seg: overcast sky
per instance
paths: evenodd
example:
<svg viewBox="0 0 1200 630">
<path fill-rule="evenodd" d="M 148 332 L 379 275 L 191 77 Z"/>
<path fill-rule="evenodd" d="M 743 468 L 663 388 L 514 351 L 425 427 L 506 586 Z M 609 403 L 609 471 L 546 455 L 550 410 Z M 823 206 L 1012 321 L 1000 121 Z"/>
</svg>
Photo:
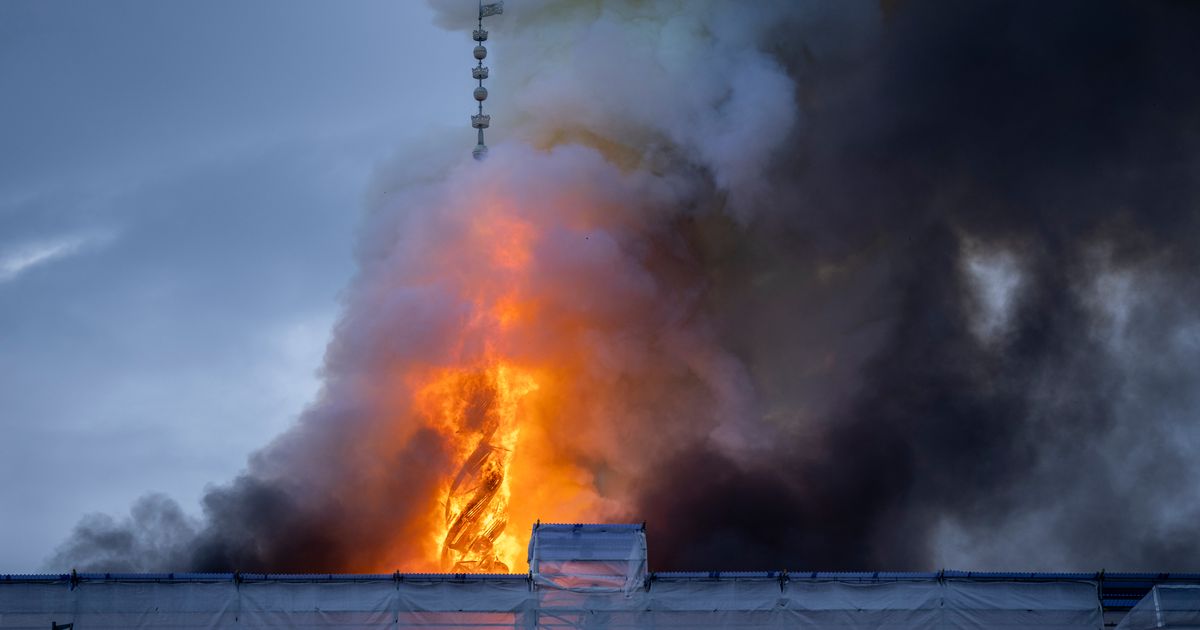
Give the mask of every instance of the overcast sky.
<svg viewBox="0 0 1200 630">
<path fill-rule="evenodd" d="M 339 309 L 338 294 L 352 276 L 354 236 L 373 170 L 414 136 L 443 128 L 469 150 L 474 138 L 469 127 L 471 42 L 432 26 L 429 9 L 417 0 L 254 0 L 108 0 L 102 2 L 0 1 L 0 480 L 0 573 L 35 572 L 85 512 L 121 513 L 145 491 L 164 491 L 194 513 L 205 484 L 229 480 L 243 465 L 248 454 L 278 434 L 315 395 L 321 355 Z"/>
</svg>

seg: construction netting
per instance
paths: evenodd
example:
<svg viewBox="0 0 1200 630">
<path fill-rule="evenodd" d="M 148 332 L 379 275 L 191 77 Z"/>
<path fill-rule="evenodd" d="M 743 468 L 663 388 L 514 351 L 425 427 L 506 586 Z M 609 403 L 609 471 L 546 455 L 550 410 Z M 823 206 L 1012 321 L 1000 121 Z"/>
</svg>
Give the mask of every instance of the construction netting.
<svg viewBox="0 0 1200 630">
<path fill-rule="evenodd" d="M 649 577 L 641 588 L 608 592 L 583 592 L 543 585 L 526 576 L 346 576 L 237 579 L 118 577 L 75 579 L 0 580 L 0 628 L 44 629 L 74 623 L 73 629 L 259 628 L 420 629 L 463 628 L 483 629 L 584 628 L 728 628 L 969 629 L 988 628 L 1099 629 L 1102 623 L 1096 583 L 1081 581 L 1014 582 L 941 579 L 858 582 L 789 579 L 780 577 L 696 576 Z"/>
<path fill-rule="evenodd" d="M 1186 629 L 1200 630 L 1200 585 L 1156 585 L 1130 610 L 1117 627 L 1117 630 Z"/>
</svg>

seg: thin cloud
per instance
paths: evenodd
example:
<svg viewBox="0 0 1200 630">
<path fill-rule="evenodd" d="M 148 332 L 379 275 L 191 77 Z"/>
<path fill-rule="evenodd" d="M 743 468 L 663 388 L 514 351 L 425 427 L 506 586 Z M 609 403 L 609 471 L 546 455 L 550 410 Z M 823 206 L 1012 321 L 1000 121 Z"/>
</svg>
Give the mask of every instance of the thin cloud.
<svg viewBox="0 0 1200 630">
<path fill-rule="evenodd" d="M 109 240 L 112 236 L 108 234 L 86 234 L 61 237 L 53 239 L 30 242 L 20 245 L 0 254 L 0 283 L 12 281 L 31 269 L 78 254 L 90 246 L 98 245 Z"/>
</svg>

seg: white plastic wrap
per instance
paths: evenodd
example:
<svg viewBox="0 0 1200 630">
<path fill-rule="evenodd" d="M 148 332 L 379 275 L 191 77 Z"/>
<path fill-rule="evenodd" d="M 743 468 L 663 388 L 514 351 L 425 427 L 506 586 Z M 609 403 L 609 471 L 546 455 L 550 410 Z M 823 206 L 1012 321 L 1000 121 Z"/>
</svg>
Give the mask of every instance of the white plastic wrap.
<svg viewBox="0 0 1200 630">
<path fill-rule="evenodd" d="M 628 594 L 644 587 L 647 573 L 647 546 L 644 527 L 633 525 L 539 524 L 534 526 L 529 545 L 528 562 L 534 583 L 541 586 L 580 592 L 620 592 Z"/>
<path fill-rule="evenodd" d="M 337 628 L 344 629 L 455 628 L 514 629 L 555 628 L 825 628 L 882 630 L 1007 628 L 1100 629 L 1101 614 L 1094 582 L 978 582 L 966 580 L 912 580 L 874 583 L 726 577 L 714 578 L 661 578 L 630 592 L 582 592 L 538 585 L 518 576 L 504 579 L 447 578 L 356 581 L 339 580 L 177 581 L 134 583 L 106 580 L 84 580 L 72 588 L 69 582 L 0 582 L 0 628 L 48 629 L 52 623 L 74 623 L 76 630 L 108 628 Z"/>
<path fill-rule="evenodd" d="M 1193 629 L 1200 629 L 1200 585 L 1155 585 L 1129 612 L 1117 626 L 1117 630 Z"/>
</svg>

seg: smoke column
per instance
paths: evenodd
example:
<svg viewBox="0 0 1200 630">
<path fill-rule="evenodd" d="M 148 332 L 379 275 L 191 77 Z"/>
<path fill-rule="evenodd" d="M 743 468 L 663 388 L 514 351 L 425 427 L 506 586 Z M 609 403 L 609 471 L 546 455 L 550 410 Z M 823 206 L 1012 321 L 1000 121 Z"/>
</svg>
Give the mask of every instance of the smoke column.
<svg viewBox="0 0 1200 630">
<path fill-rule="evenodd" d="M 164 496 L 143 497 L 125 519 L 89 515 L 51 561 L 54 569 L 306 571 L 439 570 L 447 484 L 480 435 L 496 430 L 498 409 L 517 417 L 497 462 L 507 462 L 507 529 L 496 545 L 511 557 L 533 521 L 647 520 L 653 569 L 1170 569 L 1200 567 L 1193 527 L 1200 515 L 1200 274 L 1200 160 L 1200 5 L 1182 2 L 763 2 L 510 0 L 504 16 L 491 23 L 496 144 L 483 164 L 443 137 L 380 170 L 358 253 L 360 267 L 326 355 L 323 392 L 291 430 L 258 452 L 236 480 L 210 488 L 197 521 Z M 441 26 L 467 31 L 475 18 L 468 3 L 436 0 Z M 514 391 L 501 384 L 515 373 L 527 384 Z"/>
</svg>

